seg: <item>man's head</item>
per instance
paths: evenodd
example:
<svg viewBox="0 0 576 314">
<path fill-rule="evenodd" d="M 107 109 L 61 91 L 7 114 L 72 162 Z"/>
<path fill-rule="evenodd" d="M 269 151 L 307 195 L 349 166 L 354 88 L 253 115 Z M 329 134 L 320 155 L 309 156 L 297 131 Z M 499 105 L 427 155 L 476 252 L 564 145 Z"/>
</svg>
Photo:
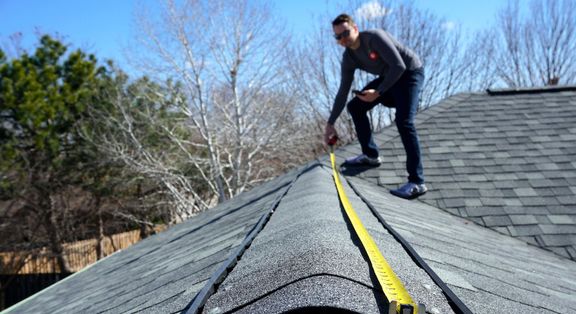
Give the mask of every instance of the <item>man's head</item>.
<svg viewBox="0 0 576 314">
<path fill-rule="evenodd" d="M 332 23 L 335 38 L 339 44 L 345 47 L 352 48 L 356 48 L 358 43 L 359 33 L 358 28 L 351 16 L 345 14 L 341 14 L 333 20 Z"/>
</svg>

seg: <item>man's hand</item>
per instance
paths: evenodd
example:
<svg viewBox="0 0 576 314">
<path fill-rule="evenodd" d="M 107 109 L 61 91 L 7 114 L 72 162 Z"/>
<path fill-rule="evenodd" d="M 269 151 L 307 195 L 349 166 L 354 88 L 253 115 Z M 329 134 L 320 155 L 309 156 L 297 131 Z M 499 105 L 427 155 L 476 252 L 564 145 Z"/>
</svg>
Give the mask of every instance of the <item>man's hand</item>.
<svg viewBox="0 0 576 314">
<path fill-rule="evenodd" d="M 337 137 L 337 133 L 335 127 L 332 125 L 328 123 L 327 122 L 325 129 L 324 138 L 324 142 L 326 146 L 329 146 L 330 141 L 333 137 Z"/>
<path fill-rule="evenodd" d="M 369 90 L 364 90 L 362 94 L 358 94 L 357 97 L 363 101 L 371 103 L 372 102 L 376 100 L 380 95 L 378 91 L 374 89 L 367 89 Z"/>
</svg>

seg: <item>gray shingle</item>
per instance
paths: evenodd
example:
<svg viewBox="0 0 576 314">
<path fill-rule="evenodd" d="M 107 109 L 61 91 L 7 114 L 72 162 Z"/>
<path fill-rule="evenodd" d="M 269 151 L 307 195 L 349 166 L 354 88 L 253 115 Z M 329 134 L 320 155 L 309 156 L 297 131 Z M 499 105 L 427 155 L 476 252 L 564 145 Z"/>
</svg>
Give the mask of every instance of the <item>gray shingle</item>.
<svg viewBox="0 0 576 314">
<path fill-rule="evenodd" d="M 505 198 L 504 201 L 504 206 L 517 207 L 519 208 L 523 205 L 520 199 L 512 198 Z"/>
<path fill-rule="evenodd" d="M 504 226 L 508 226 L 512 224 L 510 217 L 507 215 L 501 215 L 499 216 L 483 216 L 482 219 L 483 220 L 485 225 L 489 227 Z"/>
<path fill-rule="evenodd" d="M 465 205 L 465 201 L 462 199 L 457 198 L 455 199 L 445 199 L 443 200 L 444 204 L 444 206 L 454 208 L 460 207 L 464 207 Z"/>
<path fill-rule="evenodd" d="M 510 205 L 509 204 L 506 199 L 502 198 L 492 197 L 494 198 L 485 198 L 483 197 L 478 200 L 485 206 L 496 207 L 502 207 L 508 205 Z"/>
<path fill-rule="evenodd" d="M 516 195 L 520 197 L 531 196 L 538 196 L 538 195 L 534 189 L 530 188 L 515 188 L 514 191 Z"/>
<path fill-rule="evenodd" d="M 547 217 L 550 221 L 551 222 L 555 224 L 564 225 L 562 224 L 572 225 L 576 224 L 576 215 L 547 215 Z"/>
<path fill-rule="evenodd" d="M 525 197 L 520 197 L 519 199 L 524 206 L 529 207 L 539 206 L 543 207 L 552 206 L 558 204 L 558 201 L 554 198 L 548 198 L 537 196 L 523 196 Z"/>
<path fill-rule="evenodd" d="M 503 215 L 507 213 L 502 209 L 504 208 L 496 207 L 492 207 L 482 206 L 480 207 L 475 207 L 465 208 L 467 214 L 471 217 L 482 217 L 492 215 L 498 216 L 499 215 Z"/>
<path fill-rule="evenodd" d="M 512 224 L 517 225 L 525 225 L 535 224 L 539 223 L 535 216 L 531 215 L 510 215 L 510 218 L 512 222 Z"/>
<path fill-rule="evenodd" d="M 576 206 L 576 195 L 572 195 L 570 196 L 561 196 L 557 197 L 558 200 L 560 204 L 565 205 L 567 205 Z"/>
<path fill-rule="evenodd" d="M 520 225 L 508 226 L 511 235 L 516 237 L 523 236 L 534 236 L 542 234 L 542 230 L 541 230 L 539 225 L 534 224 L 532 225 Z"/>
<path fill-rule="evenodd" d="M 576 234 L 576 225 L 566 225 L 546 224 L 543 224 L 539 225 L 540 228 L 544 234 Z"/>
</svg>

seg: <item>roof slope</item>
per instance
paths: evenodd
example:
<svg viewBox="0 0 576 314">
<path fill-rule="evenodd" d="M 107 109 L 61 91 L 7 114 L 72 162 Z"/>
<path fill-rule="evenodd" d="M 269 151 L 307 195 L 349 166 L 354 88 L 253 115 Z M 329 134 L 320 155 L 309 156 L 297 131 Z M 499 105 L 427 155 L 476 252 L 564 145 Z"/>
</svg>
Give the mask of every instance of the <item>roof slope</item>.
<svg viewBox="0 0 576 314">
<path fill-rule="evenodd" d="M 387 312 L 384 295 L 375 286 L 376 281 L 367 261 L 359 248 L 361 244 L 349 225 L 339 204 L 330 170 L 319 167 L 302 176 L 282 201 L 268 223 L 238 264 L 207 303 L 205 313 L 222 313 L 230 311 L 238 311 L 248 313 L 273 313 L 293 309 L 322 306 L 363 313 Z M 379 223 L 361 200 L 349 189 L 348 196 L 363 223 L 377 243 L 381 251 L 411 294 L 413 298 L 442 313 L 453 313 L 441 291 L 424 271 L 418 268 L 398 243 Z"/>
<path fill-rule="evenodd" d="M 122 251 L 108 257 L 19 303 L 8 309 L 8 313 L 127 313 L 145 311 L 160 313 L 173 313 L 182 311 L 186 307 L 208 282 L 210 278 L 240 246 L 260 218 L 270 210 L 274 203 L 288 188 L 291 181 L 295 179 L 298 172 L 294 171 L 243 194 L 236 198 L 158 234 L 150 237 Z"/>
<path fill-rule="evenodd" d="M 294 310 L 334 310 L 373 313 L 386 311 L 387 306 L 356 237 L 340 206 L 326 157 L 256 188 L 212 209 L 107 258 L 10 308 L 8 313 L 174 313 L 203 311 L 207 313 L 239 312 L 244 313 L 276 313 Z M 408 201 L 393 197 L 380 185 L 397 176 L 390 164 L 384 164 L 379 169 L 368 171 L 357 177 L 348 177 L 344 184 L 350 201 L 385 257 L 417 302 L 425 304 L 429 313 L 453 313 L 448 300 L 427 272 L 419 268 L 398 242 L 371 212 L 371 208 L 381 216 L 404 238 L 443 281 L 474 313 L 576 313 L 576 262 L 448 213 L 436 207 L 442 199 L 426 196 L 432 205 L 417 201 Z M 441 105 L 421 113 L 420 118 L 440 116 L 447 105 Z M 380 135 L 380 141 L 392 146 L 394 134 L 387 131 Z M 447 100 L 457 102 L 476 95 L 463 95 Z M 434 184 L 432 167 L 428 166 L 430 184 Z M 358 148 L 354 145 L 345 149 L 353 150 Z M 385 154 L 393 150 L 382 149 Z M 392 164 L 402 164 L 399 159 Z M 350 188 L 350 183 L 359 194 Z"/>
<path fill-rule="evenodd" d="M 565 257 L 576 259 L 576 87 L 563 87 L 558 88 L 493 91 L 489 93 L 456 95 L 420 113 L 417 117 L 417 126 L 423 151 L 425 175 L 430 192 L 420 199 L 424 202 L 498 231 L 552 251 Z M 390 189 L 405 180 L 404 152 L 394 126 L 375 137 L 380 146 L 384 162 L 380 168 L 360 175 Z M 356 147 L 349 146 L 346 153 L 356 152 Z"/>
<path fill-rule="evenodd" d="M 576 313 L 576 301 L 573 296 L 576 292 L 576 263 L 516 239 L 506 236 L 447 213 L 424 203 L 402 200 L 382 191 L 380 187 L 365 180 L 354 178 L 350 181 L 370 202 L 389 224 L 407 240 L 427 263 L 462 301 L 468 306 L 473 313 Z"/>
<path fill-rule="evenodd" d="M 204 309 L 207 313 L 239 312 L 248 313 L 277 313 L 289 310 L 323 308 L 369 313 L 386 311 L 386 303 L 381 293 L 375 287 L 375 279 L 352 231 L 340 207 L 329 170 L 315 165 L 297 178 L 294 173 L 245 194 L 240 197 L 114 255 L 26 300 L 10 309 L 9 313 L 124 313 L 147 312 L 178 313 L 187 310 L 203 288 L 216 291 L 208 300 Z M 503 309 L 508 313 L 567 313 L 576 311 L 576 274 L 574 262 L 451 215 L 429 205 L 390 197 L 381 187 L 361 179 L 351 178 L 361 195 L 372 202 L 377 211 L 404 236 L 465 304 L 476 313 L 493 313 Z M 444 296 L 426 273 L 416 266 L 399 245 L 378 222 L 361 199 L 346 185 L 347 192 L 353 206 L 386 258 L 417 302 L 423 302 L 431 313 L 453 313 Z M 225 259 L 234 256 L 236 247 L 276 200 L 280 200 L 270 219 L 220 286 L 206 287 Z"/>
</svg>

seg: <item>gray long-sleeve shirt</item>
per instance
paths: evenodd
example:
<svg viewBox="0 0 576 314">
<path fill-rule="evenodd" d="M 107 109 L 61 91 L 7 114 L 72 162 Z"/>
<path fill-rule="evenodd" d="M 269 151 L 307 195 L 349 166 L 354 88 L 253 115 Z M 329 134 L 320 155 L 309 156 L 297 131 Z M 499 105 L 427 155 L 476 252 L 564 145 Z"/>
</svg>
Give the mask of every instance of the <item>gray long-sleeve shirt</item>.
<svg viewBox="0 0 576 314">
<path fill-rule="evenodd" d="M 422 67 L 422 63 L 419 58 L 413 51 L 399 43 L 398 41 L 385 31 L 380 29 L 363 31 L 359 33 L 360 42 L 360 46 L 355 50 L 348 48 L 344 50 L 341 66 L 341 80 L 339 88 L 328 122 L 333 125 L 343 110 L 354 78 L 354 73 L 357 68 L 379 76 L 384 76 L 384 80 L 380 84 L 377 89 L 382 96 L 401 76 L 405 70 L 413 70 Z"/>
</svg>

